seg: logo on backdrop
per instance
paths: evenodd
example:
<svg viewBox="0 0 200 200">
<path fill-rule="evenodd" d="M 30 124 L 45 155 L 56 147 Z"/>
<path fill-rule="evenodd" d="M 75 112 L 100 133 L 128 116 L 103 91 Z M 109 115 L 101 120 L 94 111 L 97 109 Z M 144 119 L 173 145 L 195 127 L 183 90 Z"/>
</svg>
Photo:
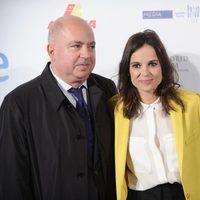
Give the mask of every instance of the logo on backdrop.
<svg viewBox="0 0 200 200">
<path fill-rule="evenodd" d="M 172 55 L 174 56 L 170 56 L 170 59 L 171 61 L 174 65 L 178 73 L 179 72 L 189 72 L 189 70 L 188 66 L 191 66 L 187 63 L 189 62 L 189 57 L 186 55 Z"/>
<path fill-rule="evenodd" d="M 152 10 L 150 11 L 143 11 L 143 19 L 168 19 L 173 18 L 173 11 L 171 10 Z"/>
<path fill-rule="evenodd" d="M 68 4 L 66 9 L 64 13 L 64 15 L 72 15 L 80 17 L 82 16 L 82 8 L 80 4 Z M 91 28 L 95 29 L 96 27 L 96 20 L 92 19 L 88 20 L 86 20 L 90 26 Z M 48 26 L 48 30 L 53 24 L 53 21 L 50 21 Z"/>
<path fill-rule="evenodd" d="M 186 8 L 183 10 L 175 11 L 177 10 L 150 10 L 142 11 L 142 18 L 145 19 L 170 19 L 174 18 L 178 19 L 183 18 L 188 19 L 193 23 L 198 23 L 198 22 L 200 18 L 200 5 L 194 5 L 188 4 L 184 7 Z"/>
<path fill-rule="evenodd" d="M 180 18 L 186 18 L 190 20 L 191 22 L 196 23 L 199 21 L 200 17 L 200 6 L 198 5 L 190 5 L 188 3 L 185 9 L 185 11 L 174 12 L 175 16 L 175 17 Z"/>
<path fill-rule="evenodd" d="M 80 12 L 82 12 L 82 8 L 80 4 L 68 4 L 66 9 L 64 15 L 73 15 L 81 17 L 82 13 Z M 88 24 L 94 29 L 96 28 L 96 20 L 92 19 L 93 20 L 89 19 L 91 20 L 87 20 Z"/>
<path fill-rule="evenodd" d="M 4 81 L 8 80 L 8 75 L 7 74 L 3 75 L 2 75 L 1 71 L 3 71 L 3 70 L 8 68 L 9 64 L 8 59 L 6 55 L 0 52 L 0 82 L 4 82 Z"/>
<path fill-rule="evenodd" d="M 80 18 L 81 14 L 81 5 L 79 4 L 68 4 L 68 5 L 64 14 L 65 15 L 72 15 L 79 16 Z"/>
</svg>

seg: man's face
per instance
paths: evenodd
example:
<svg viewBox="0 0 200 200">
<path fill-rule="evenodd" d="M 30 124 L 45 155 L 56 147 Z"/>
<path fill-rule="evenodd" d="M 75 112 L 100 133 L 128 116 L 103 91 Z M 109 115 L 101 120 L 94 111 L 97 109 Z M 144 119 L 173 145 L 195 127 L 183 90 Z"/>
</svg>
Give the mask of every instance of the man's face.
<svg viewBox="0 0 200 200">
<path fill-rule="evenodd" d="M 89 28 L 85 26 L 80 26 L 78 27 L 74 25 L 69 28 L 63 30 L 55 36 L 54 42 L 48 46 L 49 52 L 51 58 L 52 68 L 55 74 L 61 78 L 61 79 L 74 87 L 76 87 L 83 83 L 88 77 L 92 71 L 95 65 L 95 44 L 93 32 Z"/>
</svg>

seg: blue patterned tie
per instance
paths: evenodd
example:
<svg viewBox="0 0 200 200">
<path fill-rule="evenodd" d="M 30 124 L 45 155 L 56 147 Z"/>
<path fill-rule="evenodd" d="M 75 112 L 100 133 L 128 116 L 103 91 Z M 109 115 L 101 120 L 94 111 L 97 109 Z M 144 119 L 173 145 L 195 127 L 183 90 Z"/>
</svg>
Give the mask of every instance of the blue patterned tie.
<svg viewBox="0 0 200 200">
<path fill-rule="evenodd" d="M 91 118 L 88 106 L 85 101 L 83 97 L 82 90 L 85 87 L 83 86 L 79 87 L 81 88 L 71 88 L 69 91 L 72 95 L 76 101 L 76 109 L 80 115 L 83 120 L 86 130 L 87 138 L 87 142 L 88 152 L 91 159 L 93 158 L 93 132 Z"/>
</svg>

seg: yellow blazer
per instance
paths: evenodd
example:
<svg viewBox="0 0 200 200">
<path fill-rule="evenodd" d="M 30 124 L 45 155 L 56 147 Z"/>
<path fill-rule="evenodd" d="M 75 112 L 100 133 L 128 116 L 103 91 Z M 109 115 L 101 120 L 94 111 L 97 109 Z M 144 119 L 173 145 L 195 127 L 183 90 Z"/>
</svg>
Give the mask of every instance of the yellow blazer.
<svg viewBox="0 0 200 200">
<path fill-rule="evenodd" d="M 180 174 L 184 192 L 186 199 L 193 200 L 200 200 L 200 96 L 195 93 L 183 90 L 178 90 L 185 106 L 185 113 L 179 105 L 172 101 L 169 103 L 174 107 L 176 111 L 171 111 L 170 115 L 172 122 L 178 159 Z M 127 185 L 125 177 L 126 162 L 127 154 L 130 120 L 124 117 L 122 112 L 123 102 L 117 108 L 116 106 L 114 111 L 115 115 L 115 154 L 116 176 L 116 180 L 117 200 L 126 200 L 127 196 Z"/>
</svg>

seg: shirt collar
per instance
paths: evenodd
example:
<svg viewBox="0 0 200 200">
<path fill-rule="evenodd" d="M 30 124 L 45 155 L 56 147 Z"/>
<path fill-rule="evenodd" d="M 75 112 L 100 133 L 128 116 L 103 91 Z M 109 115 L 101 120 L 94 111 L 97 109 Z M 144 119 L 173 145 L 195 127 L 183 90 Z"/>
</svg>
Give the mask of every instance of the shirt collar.
<svg viewBox="0 0 200 200">
<path fill-rule="evenodd" d="M 144 113 L 147 109 L 152 108 L 157 109 L 155 110 L 162 109 L 162 105 L 160 100 L 160 96 L 159 98 L 157 98 L 154 102 L 150 104 L 146 104 L 142 102 L 140 102 L 142 107 L 141 113 Z"/>
<path fill-rule="evenodd" d="M 67 92 L 71 87 L 72 89 L 72 86 L 65 82 L 54 73 L 52 69 L 52 67 L 50 64 L 50 70 L 52 74 L 56 80 L 58 84 L 62 91 Z M 87 81 L 86 81 L 81 85 L 84 85 L 87 89 Z"/>
</svg>

